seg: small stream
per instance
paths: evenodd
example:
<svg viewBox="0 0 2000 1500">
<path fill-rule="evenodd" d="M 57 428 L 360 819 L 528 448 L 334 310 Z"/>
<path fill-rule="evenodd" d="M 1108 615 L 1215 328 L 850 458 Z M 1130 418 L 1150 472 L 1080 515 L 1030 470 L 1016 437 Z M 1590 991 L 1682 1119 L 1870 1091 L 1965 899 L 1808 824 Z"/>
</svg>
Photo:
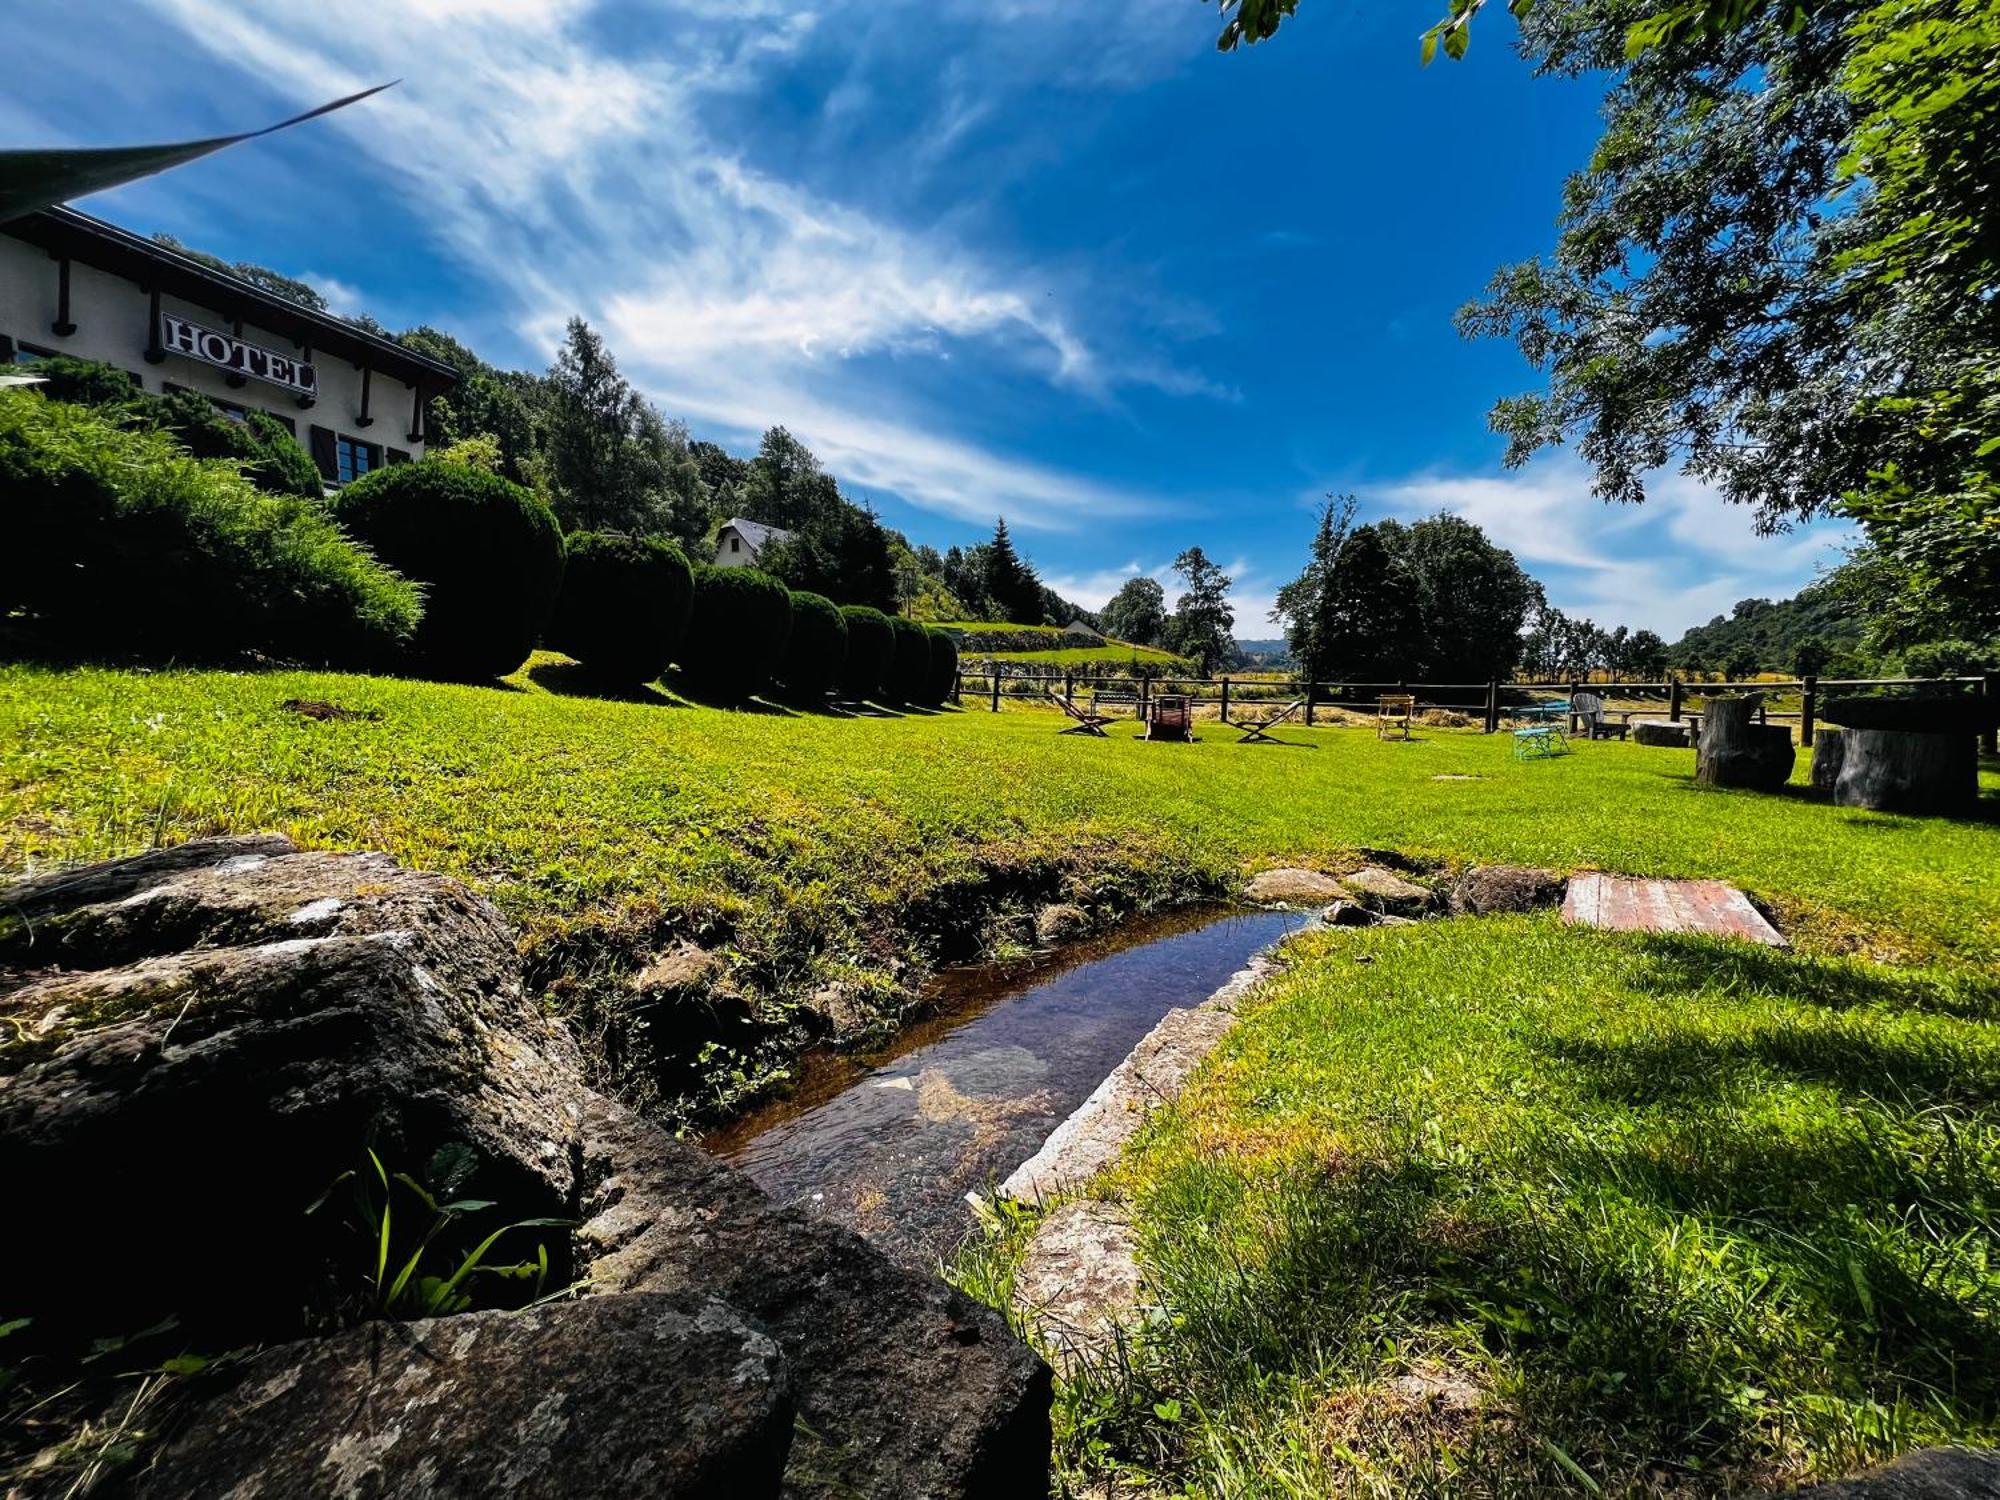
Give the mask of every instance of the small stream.
<svg viewBox="0 0 2000 1500">
<path fill-rule="evenodd" d="M 749 1174 L 774 1198 L 843 1223 L 908 1265 L 927 1267 L 953 1250 L 972 1224 L 964 1194 L 999 1180 L 1032 1154 L 1170 1008 L 1191 1006 L 1210 996 L 1255 954 L 1307 921 L 1302 912 L 1207 908 L 1143 921 L 1036 962 L 963 969 L 940 975 L 931 997 L 936 1011 L 875 1055 L 818 1055 L 805 1060 L 793 1093 L 708 1137 L 707 1148 Z"/>
</svg>

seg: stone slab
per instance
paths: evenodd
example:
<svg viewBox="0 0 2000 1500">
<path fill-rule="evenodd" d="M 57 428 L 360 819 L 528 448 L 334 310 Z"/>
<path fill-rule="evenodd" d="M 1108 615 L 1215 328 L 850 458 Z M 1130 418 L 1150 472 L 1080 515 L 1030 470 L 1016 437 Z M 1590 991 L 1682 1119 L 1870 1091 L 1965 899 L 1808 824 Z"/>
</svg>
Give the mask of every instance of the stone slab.
<svg viewBox="0 0 2000 1500">
<path fill-rule="evenodd" d="M 1571 878 L 1562 908 L 1563 921 L 1613 930 L 1701 934 L 1741 939 L 1776 947 L 1786 946 L 1786 939 L 1772 927 L 1741 890 L 1716 880 L 1671 880 L 1629 877 L 1585 872 Z"/>
<path fill-rule="evenodd" d="M 1016 1309 L 1058 1367 L 1066 1371 L 1111 1347 L 1119 1327 L 1128 1323 L 1142 1296 L 1143 1281 L 1136 1260 L 1137 1238 L 1127 1211 L 1119 1204 L 1083 1199 L 1058 1208 L 1043 1219 L 1023 1255 L 1012 1288 Z"/>
</svg>

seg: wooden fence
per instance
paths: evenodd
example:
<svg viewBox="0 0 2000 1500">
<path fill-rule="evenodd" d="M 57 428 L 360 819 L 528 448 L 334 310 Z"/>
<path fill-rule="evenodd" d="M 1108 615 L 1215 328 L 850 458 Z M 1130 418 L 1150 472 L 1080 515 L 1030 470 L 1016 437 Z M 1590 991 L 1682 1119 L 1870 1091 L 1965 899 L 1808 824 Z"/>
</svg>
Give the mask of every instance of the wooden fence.
<svg viewBox="0 0 2000 1500">
<path fill-rule="evenodd" d="M 1773 681 L 1695 683 L 1676 677 L 1650 682 L 1611 681 L 1438 683 L 1251 677 L 1135 677 L 1079 673 L 1045 665 L 990 661 L 960 665 L 953 701 L 977 700 L 998 713 L 1003 698 L 1041 698 L 1054 691 L 1073 699 L 1080 693 L 1090 695 L 1100 709 L 1129 710 L 1134 718 L 1145 719 L 1151 700 L 1165 694 L 1186 697 L 1194 708 L 1214 707 L 1223 723 L 1230 723 L 1232 708 L 1253 703 L 1266 706 L 1303 700 L 1302 722 L 1312 726 L 1317 712 L 1332 708 L 1373 714 L 1382 694 L 1407 693 L 1417 698 L 1417 711 L 1452 710 L 1478 719 L 1487 734 L 1554 694 L 1566 701 L 1585 691 L 1605 698 L 1657 703 L 1665 719 L 1676 722 L 1698 717 L 1707 698 L 1756 690 L 1766 696 L 1759 709 L 1760 722 L 1797 722 L 1800 745 L 1811 746 L 1819 704 L 1827 692 L 1919 687 L 2000 696 L 2000 673 L 1938 678 L 1834 679 L 1811 677 Z M 1798 698 L 1798 708 L 1772 708 L 1771 698 Z M 1996 754 L 1995 733 L 1983 736 L 1983 751 Z M 1644 709 L 1616 710 L 1631 717 Z"/>
</svg>

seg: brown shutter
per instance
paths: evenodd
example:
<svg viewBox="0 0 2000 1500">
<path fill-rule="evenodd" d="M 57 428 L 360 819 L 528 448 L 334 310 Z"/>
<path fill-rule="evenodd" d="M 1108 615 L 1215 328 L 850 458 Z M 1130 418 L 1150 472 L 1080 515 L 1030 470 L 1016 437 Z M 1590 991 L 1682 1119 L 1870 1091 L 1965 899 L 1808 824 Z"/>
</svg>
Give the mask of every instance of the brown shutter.
<svg viewBox="0 0 2000 1500">
<path fill-rule="evenodd" d="M 0 365 L 11 365 L 14 359 L 15 347 L 14 339 L 5 335 L 0 335 Z"/>
<path fill-rule="evenodd" d="M 333 430 L 315 425 L 309 428 L 309 452 L 324 481 L 330 484 L 338 481 L 338 462 L 336 448 L 336 436 Z"/>
<path fill-rule="evenodd" d="M 409 452 L 391 447 L 387 451 L 387 463 L 392 466 L 406 464 L 411 462 L 411 456 Z"/>
</svg>

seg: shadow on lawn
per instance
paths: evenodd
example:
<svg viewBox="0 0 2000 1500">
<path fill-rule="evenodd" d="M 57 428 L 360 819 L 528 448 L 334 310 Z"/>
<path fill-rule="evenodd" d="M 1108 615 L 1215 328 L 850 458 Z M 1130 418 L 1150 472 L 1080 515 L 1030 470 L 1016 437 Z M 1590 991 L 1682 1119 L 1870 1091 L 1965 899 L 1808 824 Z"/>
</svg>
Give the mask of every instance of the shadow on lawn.
<svg viewBox="0 0 2000 1500">
<path fill-rule="evenodd" d="M 653 705 L 663 707 L 678 706 L 673 698 L 653 684 L 636 685 L 608 680 L 592 672 L 582 664 L 571 661 L 539 662 L 521 674 L 538 687 L 554 695 Z"/>
<path fill-rule="evenodd" d="M 1761 945 L 1674 934 L 1645 934 L 1636 940 L 1642 958 L 1621 977 L 1633 988 L 1671 1000 L 1702 990 L 1736 993 L 1761 991 L 1833 1010 L 1875 1006 L 1947 1015 L 1970 1020 L 2000 1020 L 2000 977 L 1962 968 L 1935 970 L 1894 968 L 1849 958 L 1813 957 Z"/>
</svg>

